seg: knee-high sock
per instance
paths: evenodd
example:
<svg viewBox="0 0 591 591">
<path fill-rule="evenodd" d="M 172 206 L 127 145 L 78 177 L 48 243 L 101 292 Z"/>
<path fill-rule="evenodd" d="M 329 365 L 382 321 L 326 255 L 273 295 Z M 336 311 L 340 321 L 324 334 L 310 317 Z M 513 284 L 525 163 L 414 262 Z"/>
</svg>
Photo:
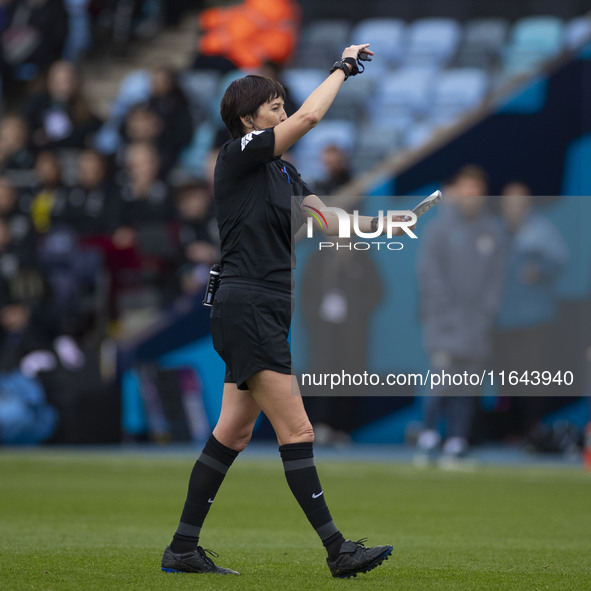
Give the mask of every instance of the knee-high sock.
<svg viewBox="0 0 591 591">
<path fill-rule="evenodd" d="M 281 445 L 279 449 L 283 463 L 287 482 L 293 494 L 329 553 L 329 557 L 339 550 L 344 538 L 334 523 L 325 501 L 324 493 L 315 467 L 313 455 L 313 444 L 308 442 Z"/>
<path fill-rule="evenodd" d="M 223 445 L 212 434 L 195 464 L 190 477 L 187 496 L 179 525 L 171 543 L 171 551 L 180 553 L 193 550 L 197 544 L 203 523 L 218 490 L 229 468 L 239 453 Z"/>
</svg>

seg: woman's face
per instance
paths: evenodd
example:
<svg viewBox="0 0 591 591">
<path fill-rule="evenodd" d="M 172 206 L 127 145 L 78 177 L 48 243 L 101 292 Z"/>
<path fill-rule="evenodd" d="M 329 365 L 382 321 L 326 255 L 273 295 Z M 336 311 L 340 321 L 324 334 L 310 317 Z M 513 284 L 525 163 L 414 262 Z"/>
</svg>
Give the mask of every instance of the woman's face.
<svg viewBox="0 0 591 591">
<path fill-rule="evenodd" d="M 284 100 L 280 97 L 276 98 L 266 102 L 259 107 L 253 118 L 255 129 L 266 129 L 272 127 L 274 127 L 287 119 L 287 117 L 284 106 Z"/>
<path fill-rule="evenodd" d="M 50 152 L 41 152 L 38 156 L 35 165 L 35 169 L 42 184 L 49 185 L 55 185 L 60 182 L 61 172 L 60 165 L 54 153 Z"/>
<path fill-rule="evenodd" d="M 61 101 L 66 101 L 70 100 L 76 91 L 78 82 L 76 72 L 73 65 L 64 61 L 54 63 L 49 72 L 47 84 L 49 93 L 54 99 Z"/>
<path fill-rule="evenodd" d="M 101 157 L 96 153 L 89 151 L 85 151 L 80 155 L 78 163 L 78 180 L 82 187 L 89 188 L 97 187 L 102 181 L 105 175 L 105 164 Z"/>
<path fill-rule="evenodd" d="M 152 92 L 154 96 L 162 97 L 170 94 L 174 86 L 174 77 L 172 73 L 165 69 L 157 68 L 152 73 Z"/>
</svg>

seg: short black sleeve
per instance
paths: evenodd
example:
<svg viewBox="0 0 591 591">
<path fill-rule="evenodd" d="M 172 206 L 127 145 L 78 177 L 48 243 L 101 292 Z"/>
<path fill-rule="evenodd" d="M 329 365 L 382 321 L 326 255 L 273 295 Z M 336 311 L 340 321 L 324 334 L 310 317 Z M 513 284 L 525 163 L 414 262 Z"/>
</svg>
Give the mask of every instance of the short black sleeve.
<svg viewBox="0 0 591 591">
<path fill-rule="evenodd" d="M 232 277 L 248 278 L 278 284 L 288 289 L 292 289 L 292 269 L 296 266 L 292 235 L 306 222 L 300 207 L 303 198 L 311 192 L 293 165 L 274 156 L 274 130 L 269 130 L 248 134 L 240 139 L 229 140 L 220 149 L 214 175 L 214 191 L 222 257 L 222 280 Z"/>
<path fill-rule="evenodd" d="M 274 147 L 275 141 L 273 128 L 251 132 L 240 138 L 228 142 L 222 147 L 223 153 L 221 155 L 227 166 L 231 168 L 237 176 L 242 176 L 255 169 L 262 164 L 266 164 L 270 162 L 274 159 Z"/>
</svg>

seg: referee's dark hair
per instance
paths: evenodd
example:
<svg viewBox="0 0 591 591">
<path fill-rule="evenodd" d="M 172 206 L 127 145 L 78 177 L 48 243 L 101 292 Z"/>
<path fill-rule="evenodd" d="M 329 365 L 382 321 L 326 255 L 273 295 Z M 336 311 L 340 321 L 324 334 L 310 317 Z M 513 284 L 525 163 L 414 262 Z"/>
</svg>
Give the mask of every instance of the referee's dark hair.
<svg viewBox="0 0 591 591">
<path fill-rule="evenodd" d="M 224 122 L 234 139 L 242 137 L 244 133 L 241 117 L 254 116 L 260 106 L 279 97 L 285 100 L 285 91 L 282 85 L 277 81 L 268 77 L 253 75 L 248 75 L 232 82 L 226 90 L 221 102 L 220 113 Z"/>
</svg>

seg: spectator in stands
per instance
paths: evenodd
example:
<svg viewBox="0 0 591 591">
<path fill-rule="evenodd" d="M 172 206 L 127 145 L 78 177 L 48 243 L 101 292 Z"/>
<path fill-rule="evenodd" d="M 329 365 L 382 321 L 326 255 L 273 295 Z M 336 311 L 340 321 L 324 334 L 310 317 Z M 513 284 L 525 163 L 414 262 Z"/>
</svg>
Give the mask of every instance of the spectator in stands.
<svg viewBox="0 0 591 591">
<path fill-rule="evenodd" d="M 172 152 L 171 156 L 174 164 L 181 150 L 190 143 L 193 135 L 193 122 L 189 106 L 189 102 L 184 92 L 179 85 L 177 73 L 173 69 L 164 67 L 157 67 L 152 72 L 151 95 L 147 103 L 160 117 L 164 124 L 164 133 L 166 137 L 166 143 Z"/>
<path fill-rule="evenodd" d="M 500 202 L 505 241 L 508 246 L 508 260 L 505 285 L 497 322 L 496 358 L 499 369 L 518 372 L 551 370 L 553 366 L 554 327 L 559 317 L 559 305 L 556 283 L 568 258 L 568 251 L 565 243 L 555 226 L 536 209 L 528 187 L 522 183 L 512 182 L 505 187 Z M 547 398 L 532 396 L 537 390 L 521 383 L 516 386 L 506 386 L 500 394 L 511 396 L 504 401 L 509 413 L 508 435 L 525 435 L 531 441 L 535 439 L 539 422 L 545 411 Z"/>
<path fill-rule="evenodd" d="M 447 206 L 439 216 L 425 228 L 418 258 L 418 277 L 421 300 L 421 314 L 424 347 L 430 359 L 432 371 L 452 374 L 481 372 L 491 352 L 493 323 L 500 301 L 503 278 L 503 239 L 497 220 L 486 211 L 487 175 L 478 167 L 470 166 L 461 169 L 449 190 L 454 196 L 453 203 Z M 437 424 L 443 419 L 448 420 L 442 462 L 453 464 L 465 455 L 472 430 L 479 387 L 466 386 L 460 390 L 446 384 L 429 392 L 425 401 L 424 416 L 424 431 L 419 435 L 420 460 L 429 459 L 439 446 L 441 439 Z"/>
<path fill-rule="evenodd" d="M 69 224 L 67 219 L 68 191 L 62 182 L 61 165 L 56 153 L 51 151 L 41 151 L 38 156 L 35 165 L 38 183 L 31 191 L 24 194 L 20 199 L 25 205 L 29 203 L 29 214 L 35 231 L 40 234 L 37 245 L 37 259 L 43 271 L 43 275 L 52 294 L 46 301 L 47 308 L 44 312 L 44 319 L 52 336 L 74 332 L 73 325 L 79 321 L 77 317 L 82 305 L 82 297 L 92 286 L 101 264 L 100 257 L 96 252 L 82 252 L 76 229 Z"/>
<path fill-rule="evenodd" d="M 43 311 L 43 306 L 46 294 L 45 286 L 40 274 L 33 261 L 23 256 L 20 250 L 13 244 L 10 223 L 4 218 L 0 216 L 0 368 L 4 370 L 14 368 L 17 364 L 24 350 L 44 332 L 45 321 Z"/>
<path fill-rule="evenodd" d="M 182 258 L 180 270 L 182 292 L 190 294 L 200 294 L 207 282 L 211 265 L 220 259 L 219 247 L 219 235 L 213 209 L 213 200 L 211 192 L 207 183 L 203 181 L 197 181 L 178 187 L 176 204 L 180 220 L 179 229 L 179 240 L 182 250 Z"/>
<path fill-rule="evenodd" d="M 156 146 L 159 156 L 159 168 L 161 176 L 166 177 L 174 165 L 176 158 L 176 154 L 171 134 L 166 131 L 165 122 L 159 114 L 146 103 L 140 103 L 133 106 L 127 114 L 120 132 L 122 141 L 116 155 L 116 162 L 122 168 L 126 167 L 127 150 L 130 145 L 136 143 L 148 143 Z"/>
<path fill-rule="evenodd" d="M 55 152 L 44 150 L 38 154 L 35 163 L 35 171 L 37 178 L 37 183 L 32 189 L 24 194 L 22 198 L 24 207 L 28 207 L 33 225 L 36 231 L 42 234 L 48 232 L 55 223 L 63 222 L 67 199 L 67 190 L 62 181 L 62 173 L 60 161 Z"/>
<path fill-rule="evenodd" d="M 113 235 L 113 244 L 119 252 L 120 263 L 117 277 L 115 277 L 116 288 L 115 301 L 121 301 L 121 296 L 130 290 L 140 291 L 159 304 L 168 300 L 179 292 L 176 279 L 175 264 L 178 260 L 178 247 L 175 241 L 173 224 L 174 208 L 170 188 L 159 176 L 160 160 L 156 149 L 152 144 L 139 142 L 131 145 L 127 149 L 125 178 L 121 188 L 121 209 L 120 226 Z M 123 307 L 130 309 L 134 308 L 134 302 Z M 116 303 L 116 309 L 120 310 L 121 306 Z"/>
<path fill-rule="evenodd" d="M 325 171 L 325 175 L 323 180 L 317 182 L 315 188 L 318 195 L 330 195 L 351 180 L 351 173 L 346 153 L 338 146 L 334 144 L 329 144 L 323 150 L 321 156 L 323 166 Z"/>
<path fill-rule="evenodd" d="M 74 228 L 62 223 L 53 227 L 39 239 L 37 257 L 44 277 L 51 291 L 44 313 L 49 332 L 52 337 L 81 334 L 85 329 L 87 324 L 86 299 L 95 290 L 102 264 L 102 258 L 98 250 L 84 250 Z"/>
<path fill-rule="evenodd" d="M 47 71 L 50 65 L 62 57 L 68 32 L 68 15 L 62 0 L 13 0 L 7 7 L 7 25 L 2 35 L 1 46 L 2 71 L 4 86 L 12 80 L 28 80 Z"/>
<path fill-rule="evenodd" d="M 160 159 L 156 149 L 152 144 L 139 142 L 129 146 L 126 155 L 126 175 L 124 183 L 121 187 L 121 202 L 120 219 L 121 225 L 116 231 L 113 238 L 115 246 L 120 249 L 134 249 L 141 255 L 143 248 L 150 250 L 157 247 L 156 241 L 161 243 L 165 241 L 168 226 L 167 222 L 171 220 L 173 215 L 173 207 L 169 186 L 159 177 Z M 158 234 L 158 239 L 151 244 L 147 243 L 148 234 L 153 228 Z"/>
<path fill-rule="evenodd" d="M 126 154 L 126 170 L 127 176 L 125 184 L 121 187 L 122 195 L 122 203 L 121 220 L 124 225 L 133 227 L 145 220 L 160 221 L 171 219 L 173 210 L 169 186 L 160 177 L 160 160 L 158 152 L 153 145 L 143 142 L 138 142 L 128 146 Z"/>
<path fill-rule="evenodd" d="M 93 150 L 85 150 L 80 153 L 78 160 L 77 183 L 68 193 L 65 215 L 66 221 L 82 236 L 93 236 L 110 234 L 119 226 L 119 222 L 121 202 L 118 188 L 107 173 L 108 169 L 106 160 L 101 154 Z"/>
<path fill-rule="evenodd" d="M 87 146 L 94 133 L 98 131 L 102 123 L 100 119 L 93 113 L 83 91 L 79 75 L 75 67 L 72 63 L 64 61 L 58 61 L 51 66 L 48 74 L 46 91 L 40 94 L 31 96 L 25 105 L 23 112 L 32 129 L 32 143 L 39 148 L 83 148 Z"/>
<path fill-rule="evenodd" d="M 13 115 L 3 117 L 0 123 L 0 171 L 10 173 L 10 171 L 32 169 L 34 164 L 34 157 L 28 146 L 28 127 L 26 121 L 21 117 Z"/>
<path fill-rule="evenodd" d="M 11 240 L 14 247 L 18 252 L 21 257 L 28 261 L 33 261 L 36 243 L 36 239 L 31 221 L 28 215 L 22 211 L 19 207 L 16 190 L 8 178 L 4 177 L 0 177 L 0 217 L 6 220 L 10 227 Z"/>
</svg>

